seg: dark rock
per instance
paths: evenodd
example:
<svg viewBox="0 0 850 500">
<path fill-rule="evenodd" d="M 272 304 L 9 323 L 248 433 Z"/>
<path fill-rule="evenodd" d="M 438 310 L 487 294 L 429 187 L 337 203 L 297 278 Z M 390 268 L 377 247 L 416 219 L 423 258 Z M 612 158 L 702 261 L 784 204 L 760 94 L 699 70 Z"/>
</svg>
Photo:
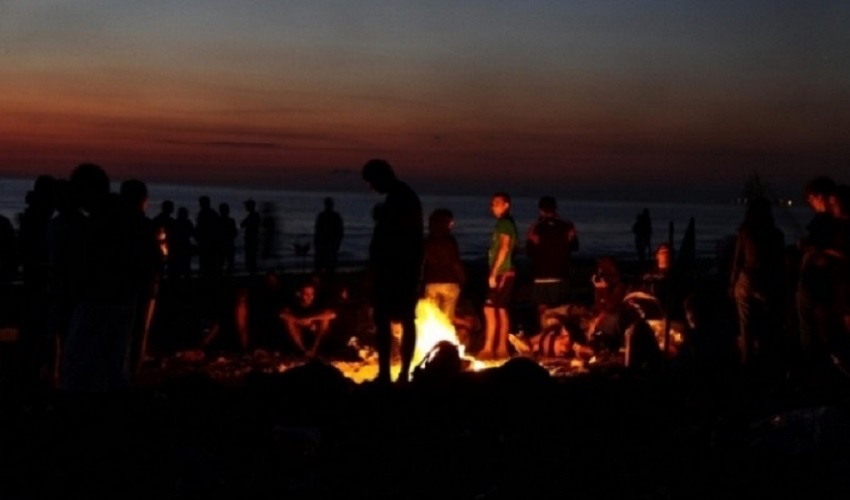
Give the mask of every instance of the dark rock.
<svg viewBox="0 0 850 500">
<path fill-rule="evenodd" d="M 457 379 L 458 376 L 461 371 L 461 361 L 457 347 L 449 341 L 442 341 L 437 343 L 414 370 L 412 374 L 413 380 L 416 384 L 444 384 Z"/>
</svg>

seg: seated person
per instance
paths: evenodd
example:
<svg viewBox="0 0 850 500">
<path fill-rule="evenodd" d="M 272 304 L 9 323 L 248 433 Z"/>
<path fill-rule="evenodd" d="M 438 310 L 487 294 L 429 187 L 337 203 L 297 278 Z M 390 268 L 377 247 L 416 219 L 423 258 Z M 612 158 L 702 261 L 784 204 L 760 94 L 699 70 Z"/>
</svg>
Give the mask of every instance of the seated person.
<svg viewBox="0 0 850 500">
<path fill-rule="evenodd" d="M 655 265 L 653 269 L 642 276 L 639 285 L 639 291 L 647 293 L 663 301 L 666 300 L 666 292 L 668 291 L 670 280 L 670 249 L 668 244 L 665 243 L 658 246 L 655 253 Z"/>
<path fill-rule="evenodd" d="M 546 329 L 542 332 L 527 339 L 523 334 L 509 334 L 509 341 L 519 355 L 524 356 L 528 355 L 547 358 L 556 357 L 565 357 L 573 352 L 573 343 L 568 331 L 565 329 Z"/>
<path fill-rule="evenodd" d="M 646 373 L 658 373 L 663 369 L 664 361 L 664 356 L 658 344 L 654 330 L 645 320 L 639 319 L 632 324 L 626 329 L 625 338 L 625 358 L 624 363 L 626 367 L 635 370 Z"/>
<path fill-rule="evenodd" d="M 567 311 L 564 314 L 557 308 L 547 310 L 543 317 L 543 327 L 540 333 L 529 338 L 522 334 L 509 334 L 509 340 L 512 345 L 519 355 L 549 358 L 578 356 L 579 357 L 589 357 L 593 355 L 593 350 L 584 344 L 581 338 L 573 335 L 571 327 L 578 326 L 575 320 L 578 316 Z"/>
<path fill-rule="evenodd" d="M 604 257 L 598 260 L 596 272 L 591 278 L 595 289 L 593 312 L 593 317 L 590 321 L 588 336 L 592 344 L 595 340 L 601 342 L 600 347 L 605 347 L 611 350 L 616 350 L 622 345 L 623 335 L 624 311 L 625 307 L 623 301 L 626 295 L 627 288 L 621 277 L 620 272 L 614 260 L 609 257 Z"/>
<path fill-rule="evenodd" d="M 294 304 L 286 307 L 281 311 L 279 316 L 286 326 L 287 333 L 297 349 L 308 357 L 315 357 L 322 343 L 330 328 L 331 321 L 336 318 L 336 313 L 331 309 L 323 307 L 317 303 L 316 298 L 317 292 L 315 284 L 308 280 L 300 286 L 296 293 L 296 300 Z M 308 349 L 305 336 L 313 337 Z"/>
</svg>

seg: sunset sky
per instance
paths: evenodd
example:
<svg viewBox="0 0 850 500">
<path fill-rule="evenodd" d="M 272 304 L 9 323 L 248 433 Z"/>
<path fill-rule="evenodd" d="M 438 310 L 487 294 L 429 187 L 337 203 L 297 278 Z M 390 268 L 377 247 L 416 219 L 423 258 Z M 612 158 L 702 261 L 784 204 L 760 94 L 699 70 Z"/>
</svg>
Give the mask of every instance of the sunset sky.
<svg viewBox="0 0 850 500">
<path fill-rule="evenodd" d="M 0 176 L 66 175 L 75 164 L 89 160 L 103 165 L 113 178 L 141 177 L 147 180 L 281 186 L 293 188 L 362 188 L 358 168 L 371 157 L 387 158 L 403 178 L 429 192 L 498 189 L 606 194 L 639 192 L 698 197 L 711 193 L 735 192 L 754 168 L 776 188 L 798 190 L 809 177 L 823 172 L 847 183 L 850 161 L 850 3 L 845 0 L 513 1 L 487 0 L 327 1 L 0 0 Z"/>
</svg>

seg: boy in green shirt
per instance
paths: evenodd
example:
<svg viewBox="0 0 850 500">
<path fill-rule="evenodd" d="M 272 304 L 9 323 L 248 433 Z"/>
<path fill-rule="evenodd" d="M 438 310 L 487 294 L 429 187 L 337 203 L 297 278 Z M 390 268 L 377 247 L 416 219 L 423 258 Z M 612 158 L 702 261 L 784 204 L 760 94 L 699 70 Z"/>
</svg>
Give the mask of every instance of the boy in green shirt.
<svg viewBox="0 0 850 500">
<path fill-rule="evenodd" d="M 500 192 L 492 195 L 490 207 L 496 221 L 491 244 L 488 253 L 489 272 L 488 279 L 488 290 L 484 305 L 485 325 L 485 345 L 478 355 L 478 359 L 503 359 L 509 357 L 508 348 L 508 333 L 510 324 L 508 310 L 515 277 L 512 255 L 517 239 L 517 228 L 509 212 L 510 206 L 510 197 L 508 193 Z"/>
</svg>

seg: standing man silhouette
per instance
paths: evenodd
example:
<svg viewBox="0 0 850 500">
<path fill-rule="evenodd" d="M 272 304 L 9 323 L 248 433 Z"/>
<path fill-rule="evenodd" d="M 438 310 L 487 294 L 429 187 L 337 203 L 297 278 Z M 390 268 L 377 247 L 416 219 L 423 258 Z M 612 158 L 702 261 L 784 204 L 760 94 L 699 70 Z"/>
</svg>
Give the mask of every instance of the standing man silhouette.
<svg viewBox="0 0 850 500">
<path fill-rule="evenodd" d="M 557 214 L 557 203 L 554 197 L 544 196 L 538 201 L 539 219 L 530 226 L 526 234 L 526 252 L 531 259 L 533 281 L 532 302 L 536 303 L 540 328 L 544 326 L 543 317 L 547 308 L 559 306 L 567 302 L 569 294 L 569 280 L 571 253 L 577 250 L 579 245 L 575 226 L 571 221 L 563 219 Z"/>
<path fill-rule="evenodd" d="M 398 379 L 401 383 L 407 382 L 416 341 L 415 311 L 419 293 L 419 286 L 423 254 L 423 213 L 419 197 L 408 185 L 397 179 L 392 167 L 385 160 L 374 159 L 367 162 L 362 169 L 362 177 L 376 192 L 387 195 L 381 209 L 376 212 L 375 225 L 369 249 L 368 276 L 371 287 L 370 296 L 376 330 L 376 341 L 379 358 L 379 370 L 377 381 L 383 384 L 390 383 L 391 323 L 400 323 L 402 327 L 401 354 L 402 364 Z"/>
<path fill-rule="evenodd" d="M 219 215 L 211 206 L 211 199 L 206 195 L 199 197 L 199 210 L 196 221 L 195 228 L 195 239 L 198 245 L 199 267 L 199 274 L 202 279 L 211 280 L 215 280 L 220 274 L 220 270 L 218 265 L 219 259 L 219 233 L 220 219 Z"/>
<path fill-rule="evenodd" d="M 328 196 L 324 201 L 324 210 L 318 214 L 315 223 L 314 235 L 315 263 L 315 272 L 323 274 L 334 274 L 337 266 L 339 250 L 344 232 L 343 221 L 339 213 L 334 210 L 334 199 Z"/>
<path fill-rule="evenodd" d="M 261 223 L 261 219 L 259 214 L 256 209 L 256 202 L 252 199 L 244 201 L 244 207 L 247 213 L 246 217 L 242 220 L 240 225 L 244 232 L 244 241 L 245 263 L 249 276 L 253 277 L 257 271 L 257 267 L 259 247 L 259 234 Z"/>
<path fill-rule="evenodd" d="M 637 216 L 632 228 L 635 238 L 635 247 L 639 261 L 639 265 L 642 270 L 645 268 L 647 254 L 651 251 L 651 244 L 652 226 L 650 214 L 648 208 L 644 208 Z"/>
</svg>

